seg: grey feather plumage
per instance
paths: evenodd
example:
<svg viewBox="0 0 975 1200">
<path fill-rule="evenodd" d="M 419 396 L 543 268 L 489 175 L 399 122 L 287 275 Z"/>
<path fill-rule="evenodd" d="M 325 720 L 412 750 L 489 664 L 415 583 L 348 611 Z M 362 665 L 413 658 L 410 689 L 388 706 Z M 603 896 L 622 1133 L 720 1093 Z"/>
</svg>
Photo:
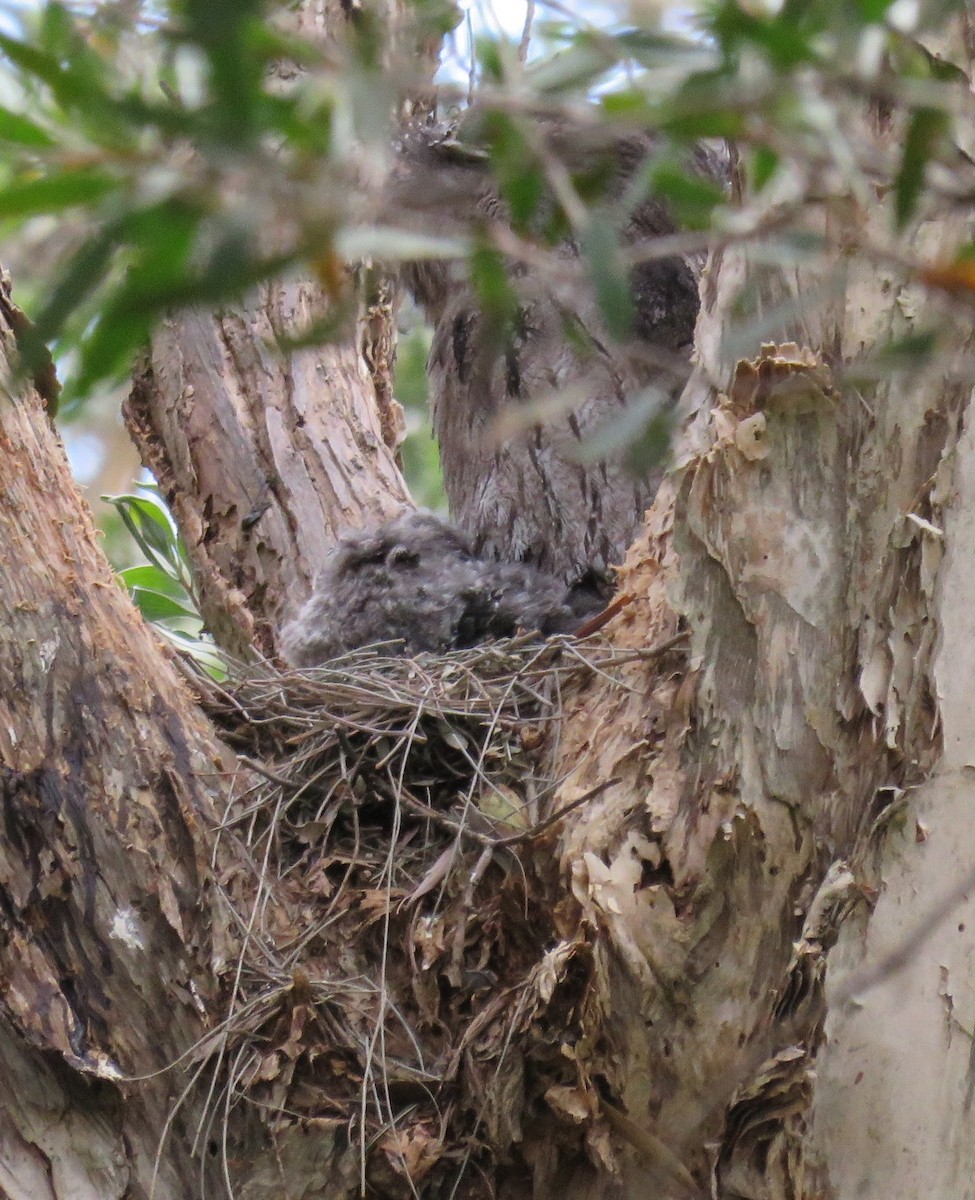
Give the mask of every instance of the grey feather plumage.
<svg viewBox="0 0 975 1200">
<path fill-rule="evenodd" d="M 408 653 L 441 652 L 515 634 L 520 629 L 545 635 L 573 630 L 581 622 L 562 582 L 524 564 L 500 564 L 479 559 L 460 530 L 430 514 L 411 512 L 380 527 L 345 536 L 329 556 L 316 581 L 315 590 L 294 621 L 282 630 L 281 648 L 284 658 L 298 668 L 318 665 L 356 648 L 381 642 L 393 642 Z"/>
<path fill-rule="evenodd" d="M 569 295 L 512 263 L 509 274 L 518 294 L 518 320 L 500 341 L 459 264 L 432 261 L 407 265 L 404 279 L 435 327 L 428 370 L 448 501 L 456 527 L 424 513 L 410 513 L 384 526 L 345 537 L 324 565 L 311 598 L 282 635 L 283 656 L 296 666 L 313 666 L 360 646 L 393 641 L 409 653 L 450 650 L 526 629 L 546 634 L 573 630 L 605 601 L 611 589 L 611 566 L 621 561 L 659 484 L 659 473 L 632 474 L 621 450 L 589 462 L 582 452 L 650 388 L 664 407 L 675 399 L 690 351 L 698 309 L 699 259 L 677 257 L 643 262 L 629 274 L 636 322 L 625 346 L 608 337 L 594 297 L 581 288 Z M 434 221 L 441 232 L 507 219 L 482 152 L 438 131 L 425 130 L 405 140 L 385 200 L 403 220 Z M 654 142 L 642 136 L 608 139 L 602 132 L 551 124 L 546 131 L 547 149 L 574 172 L 608 158 L 614 181 L 608 199 L 619 203 Z M 633 249 L 676 230 L 664 203 L 644 198 L 623 222 L 622 239 Z M 515 433 L 498 442 L 497 419 L 505 408 L 532 413 Z M 702 149 L 694 156 L 700 174 L 721 179 L 724 164 Z M 555 397 L 562 404 L 544 418 L 526 406 Z M 568 261 L 578 257 L 577 247 L 569 240 L 558 250 Z"/>
</svg>

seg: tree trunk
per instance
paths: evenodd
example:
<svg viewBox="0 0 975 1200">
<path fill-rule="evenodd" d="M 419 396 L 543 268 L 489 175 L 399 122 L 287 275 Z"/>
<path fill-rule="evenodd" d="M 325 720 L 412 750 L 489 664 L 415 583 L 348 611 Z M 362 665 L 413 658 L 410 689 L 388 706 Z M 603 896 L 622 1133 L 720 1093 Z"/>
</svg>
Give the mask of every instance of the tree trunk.
<svg viewBox="0 0 975 1200">
<path fill-rule="evenodd" d="M 697 367 L 684 400 L 698 412 L 679 470 L 658 500 L 620 575 L 627 604 L 603 633 L 615 659 L 563 688 L 555 773 L 567 776 L 551 806 L 562 819 L 512 837 L 482 816 L 435 843 L 455 814 L 385 790 L 396 729 L 373 730 L 374 760 L 342 730 L 334 809 L 356 837 L 352 854 L 321 815 L 300 824 L 301 856 L 274 860 L 267 798 L 296 787 L 272 752 L 331 716 L 308 704 L 298 729 L 270 726 L 267 711 L 302 680 L 264 677 L 266 704 L 226 697 L 230 734 L 256 728 L 271 740 L 260 791 L 201 716 L 189 689 L 116 587 L 36 397 L 0 401 L 0 534 L 6 586 L 0 592 L 0 782 L 6 836 L 0 856 L 0 1048 L 12 1085 L 2 1103 L 2 1189 L 11 1196 L 149 1196 L 215 1195 L 400 1196 L 816 1198 L 954 1196 L 971 1192 L 967 1117 L 971 1102 L 971 855 L 966 853 L 968 627 L 975 465 L 964 358 L 972 354 L 970 321 L 945 306 L 938 362 L 892 376 L 866 370 L 867 356 L 938 303 L 897 268 L 843 255 L 850 240 L 879 245 L 887 208 L 847 200 L 823 221 L 836 258 L 817 270 L 764 272 L 742 249 L 716 256 L 704 278 Z M 340 516 L 381 514 L 405 501 L 368 373 L 351 347 L 336 349 L 331 408 L 299 450 L 305 477 L 287 457 L 317 417 L 312 360 L 269 359 L 260 329 L 189 315 L 161 338 L 131 415 L 172 499 L 209 594 L 207 618 L 231 646 L 274 645 L 270 630 L 291 591 L 303 589 Z M 826 276 L 834 289 L 746 362 L 725 355 L 721 336 L 745 283 L 767 302 L 813 293 Z M 952 258 L 963 221 L 934 212 L 916 234 L 927 261 Z M 509 749 L 531 747 L 536 727 L 499 708 Z M 460 668 L 402 668 L 441 696 Z M 342 909 L 328 873 L 338 866 L 356 885 Z M 440 725 L 409 730 L 421 749 Z M 367 879 L 355 854 L 377 846 Z M 250 845 L 238 817 L 251 804 Z M 881 153 L 894 134 L 869 131 Z"/>
<path fill-rule="evenodd" d="M 971 569 L 970 322 L 891 266 L 862 259 L 772 275 L 737 250 L 716 258 L 704 283 L 698 370 L 687 395 L 700 415 L 677 480 L 672 533 L 661 510 L 631 555 L 619 586 L 641 598 L 608 632 L 625 642 L 685 624 L 690 631 L 688 674 L 679 679 L 635 673 L 626 699 L 611 683 L 587 693 L 563 726 L 562 763 L 577 771 L 561 802 L 611 776 L 621 781 L 567 820 L 561 863 L 577 903 L 571 934 L 595 927 L 595 987 L 601 1014 L 590 1037 L 605 1037 L 598 1068 L 603 1090 L 630 1118 L 617 1158 L 618 1178 L 574 1187 L 568 1167 L 550 1191 L 582 1195 L 640 1195 L 650 1135 L 658 1137 L 722 1197 L 902 1197 L 967 1194 L 972 1170 L 961 1128 L 970 1103 L 970 892 L 975 883 L 963 834 L 967 724 L 965 595 Z M 836 298 L 802 310 L 798 325 L 778 332 L 816 350 L 783 343 L 736 367 L 720 354 L 732 304 L 748 285 L 769 301 L 821 291 L 826 277 Z M 884 345 L 927 324 L 940 308 L 939 356 L 929 367 L 891 375 L 856 366 Z M 965 236 L 965 221 L 938 211 L 915 233 L 925 261 L 950 261 Z M 869 213 L 849 207 L 830 216 L 826 234 L 839 247 L 849 233 L 880 246 L 891 215 L 882 205 Z M 890 147 L 871 129 L 878 155 Z"/>
<path fill-rule="evenodd" d="M 0 527 L 4 585 L 0 592 L 0 772 L 4 834 L 0 855 L 2 1020 L 0 1034 L 6 1084 L 0 1108 L 4 1195 L 16 1198 L 147 1196 L 158 1158 L 156 1197 L 185 1197 L 218 1177 L 216 1160 L 189 1155 L 199 1101 L 175 1113 L 167 1143 L 160 1141 L 185 1076 L 172 1066 L 207 1028 L 207 1014 L 218 1008 L 219 976 L 234 957 L 223 888 L 233 891 L 245 861 L 231 841 L 213 836 L 226 800 L 225 781 L 234 761 L 195 707 L 168 654 L 136 615 L 101 552 L 88 512 L 35 394 L 0 399 Z"/>
<path fill-rule="evenodd" d="M 243 1058 L 237 1040 L 245 1016 L 261 1035 L 298 1020 L 308 983 L 281 970 L 276 952 L 315 920 L 304 893 L 272 886 L 226 819 L 234 802 L 247 800 L 255 778 L 215 735 L 169 649 L 146 627 L 115 580 L 39 398 L 33 391 L 0 399 L 0 527 L 4 580 L 0 595 L 0 793 L 4 834 L 0 858 L 0 1049 L 7 1085 L 0 1103 L 1 1188 L 13 1200 L 68 1196 L 185 1198 L 228 1193 L 253 1197 L 308 1194 L 314 1180 L 328 1181 L 328 1195 L 354 1194 L 359 1160 L 342 1123 L 323 1112 L 272 1137 L 264 1125 L 234 1103 Z M 240 979 L 259 971 L 268 981 L 242 1018 L 239 1001 Z"/>
<path fill-rule="evenodd" d="M 318 268 L 325 283 L 291 279 L 262 285 L 257 296 L 230 312 L 186 311 L 173 315 L 153 337 L 148 361 L 139 375 L 123 412 L 142 458 L 158 482 L 178 524 L 200 594 L 202 614 L 218 645 L 243 660 L 251 658 L 255 647 L 267 657 L 277 652 L 277 632 L 306 598 L 325 555 L 342 531 L 383 521 L 411 504 L 397 452 L 405 433 L 403 413 L 392 392 L 398 294 L 392 279 L 374 271 L 361 287 L 323 241 Z M 303 0 L 278 17 L 290 33 L 308 43 L 336 47 L 349 21 L 355 26 L 358 7 L 340 0 Z M 390 58 L 402 47 L 403 4 L 390 0 L 377 9 L 387 20 L 386 54 Z M 419 79 L 435 70 L 437 46 L 408 46 L 411 71 Z M 277 61 L 271 73 L 284 90 L 300 69 L 294 62 Z M 328 342 L 314 332 L 336 324 Z"/>
<path fill-rule="evenodd" d="M 170 318 L 153 339 L 150 362 L 137 379 L 125 409 L 128 425 L 176 517 L 201 594 L 202 614 L 217 643 L 244 660 L 256 645 L 266 656 L 276 651 L 276 632 L 307 595 L 317 570 L 341 530 L 390 518 L 410 501 L 395 457 L 402 424 L 397 405 L 383 389 L 388 386 L 388 365 L 370 374 L 356 338 L 331 345 L 287 351 L 276 348 L 275 339 L 298 336 L 328 309 L 324 294 L 313 284 L 283 283 L 263 287 L 260 304 L 221 316 L 191 310 Z M 392 310 L 378 316 L 389 339 Z M 384 410 L 376 401 L 385 394 Z"/>
</svg>

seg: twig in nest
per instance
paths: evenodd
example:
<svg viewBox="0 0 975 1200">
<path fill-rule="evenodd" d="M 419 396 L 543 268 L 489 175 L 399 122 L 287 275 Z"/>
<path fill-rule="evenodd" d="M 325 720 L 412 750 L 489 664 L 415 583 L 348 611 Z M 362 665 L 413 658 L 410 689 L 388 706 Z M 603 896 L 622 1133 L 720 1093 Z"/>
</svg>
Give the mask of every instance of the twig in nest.
<svg viewBox="0 0 975 1200">
<path fill-rule="evenodd" d="M 629 594 L 622 594 L 614 599 L 605 609 L 598 613 L 576 630 L 574 636 L 579 639 L 583 639 L 599 631 L 616 615 L 631 603 L 634 598 Z"/>
<path fill-rule="evenodd" d="M 241 763 L 266 779 L 277 784 L 290 791 L 296 789 L 301 786 L 300 782 L 272 771 L 259 761 L 249 756 L 241 754 L 237 757 Z"/>
<path fill-rule="evenodd" d="M 539 822 L 529 830 L 520 834 L 508 836 L 497 840 L 494 845 L 501 847 L 509 847 L 513 845 L 536 840 L 540 834 L 563 819 L 566 815 L 588 803 L 610 787 L 620 782 L 620 777 L 614 777 L 599 784 Z"/>
<path fill-rule="evenodd" d="M 463 967 L 468 921 L 474 902 L 474 894 L 479 883 L 486 872 L 493 858 L 494 852 L 493 848 L 489 846 L 484 848 L 468 879 L 460 905 L 455 925 L 451 957 L 445 973 L 448 980 L 454 988 L 460 989 L 463 982 Z"/>
</svg>

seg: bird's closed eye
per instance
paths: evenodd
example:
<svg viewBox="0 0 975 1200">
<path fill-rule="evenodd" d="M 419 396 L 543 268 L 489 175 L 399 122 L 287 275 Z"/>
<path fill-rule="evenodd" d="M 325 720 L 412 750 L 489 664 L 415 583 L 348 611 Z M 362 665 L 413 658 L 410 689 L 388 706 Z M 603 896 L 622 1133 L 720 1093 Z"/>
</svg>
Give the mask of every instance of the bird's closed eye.
<svg viewBox="0 0 975 1200">
<path fill-rule="evenodd" d="M 390 550 L 386 558 L 386 565 L 392 568 L 409 569 L 415 568 L 419 563 L 420 559 L 417 553 L 404 546 L 397 546 Z"/>
</svg>

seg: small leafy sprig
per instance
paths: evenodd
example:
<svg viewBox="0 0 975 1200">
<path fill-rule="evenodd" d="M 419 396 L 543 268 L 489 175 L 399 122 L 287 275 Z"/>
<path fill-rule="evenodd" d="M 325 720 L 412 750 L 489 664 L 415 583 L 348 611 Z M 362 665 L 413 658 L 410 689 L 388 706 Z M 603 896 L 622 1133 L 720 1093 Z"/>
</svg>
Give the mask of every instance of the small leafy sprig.
<svg viewBox="0 0 975 1200">
<path fill-rule="evenodd" d="M 140 492 L 103 496 L 104 500 L 113 506 L 147 562 L 123 569 L 118 574 L 119 579 L 146 620 L 155 626 L 178 648 L 186 652 L 216 678 L 226 677 L 226 667 L 204 627 L 197 594 L 184 549 L 173 519 L 152 485 L 145 485 Z"/>
</svg>

